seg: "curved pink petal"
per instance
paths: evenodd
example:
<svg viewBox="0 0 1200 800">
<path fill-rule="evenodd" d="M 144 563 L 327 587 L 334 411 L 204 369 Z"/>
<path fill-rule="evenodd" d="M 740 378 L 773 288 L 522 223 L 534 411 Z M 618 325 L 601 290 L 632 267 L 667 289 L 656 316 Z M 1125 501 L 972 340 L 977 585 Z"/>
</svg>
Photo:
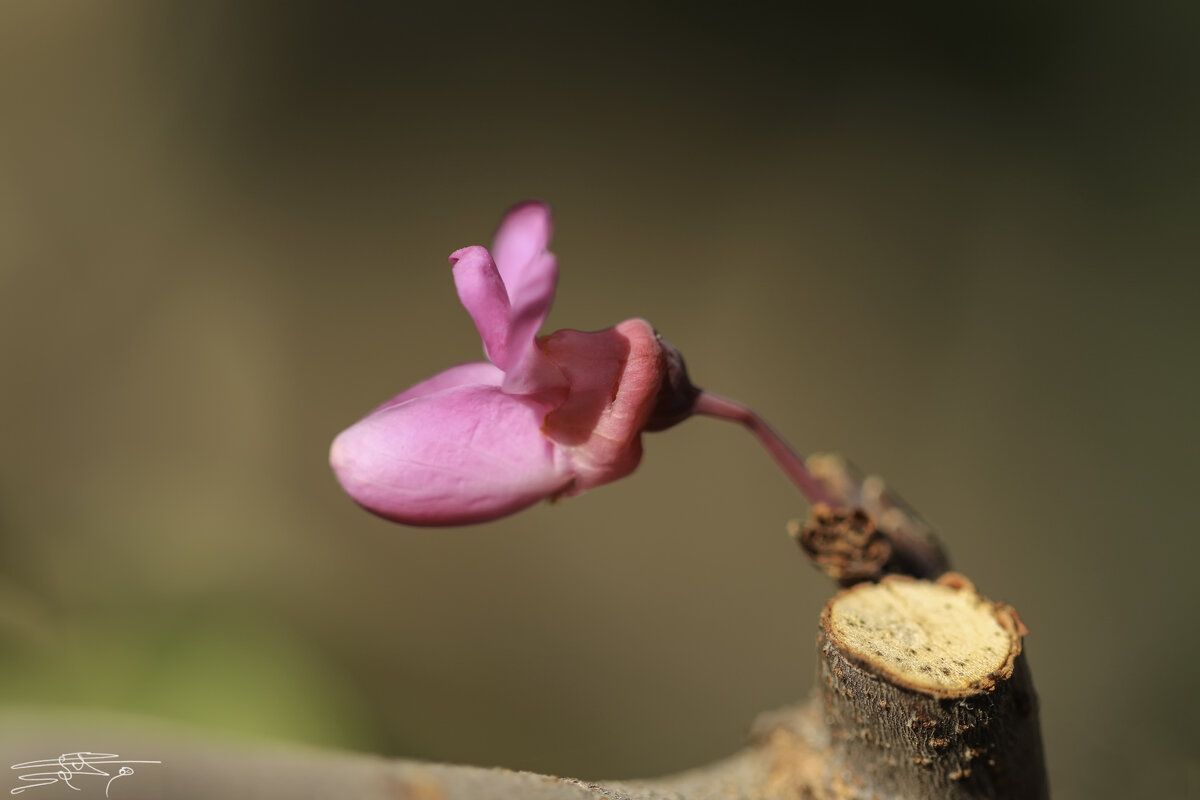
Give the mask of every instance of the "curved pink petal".
<svg viewBox="0 0 1200 800">
<path fill-rule="evenodd" d="M 537 270 L 535 261 L 548 247 L 553 231 L 552 215 L 548 206 L 538 201 L 527 201 L 514 206 L 505 213 L 493 241 L 492 253 L 500 273 L 514 301 L 523 293 L 531 272 Z"/>
<path fill-rule="evenodd" d="M 535 345 L 536 335 L 549 311 L 553 299 L 557 278 L 557 262 L 553 253 L 545 252 L 539 258 L 539 264 L 523 294 L 513 302 L 508 339 L 508 361 L 504 383 L 505 391 L 515 394 L 532 394 L 560 388 L 565 384 L 557 370 L 547 369 L 544 358 Z"/>
<path fill-rule="evenodd" d="M 572 494 L 624 477 L 636 468 L 642 453 L 640 436 L 656 406 L 666 367 L 663 348 L 652 326 L 642 319 L 630 319 L 608 330 L 591 333 L 563 330 L 548 337 L 540 344 L 547 356 L 567 378 L 570 388 L 567 400 L 546 417 L 545 434 L 566 448 L 576 479 L 568 491 Z"/>
<path fill-rule="evenodd" d="M 415 398 L 458 386 L 472 384 L 499 386 L 504 378 L 503 371 L 489 362 L 480 361 L 461 364 L 447 369 L 407 389 L 376 407 L 375 411 Z"/>
<path fill-rule="evenodd" d="M 330 462 L 345 491 L 363 507 L 382 517 L 412 525 L 443 526 L 481 522 L 509 514 L 562 491 L 572 482 L 569 466 L 541 431 L 546 408 L 526 399 L 507 395 L 496 386 L 466 385 L 443 390 L 379 409 L 339 435 L 331 447 Z"/>
<path fill-rule="evenodd" d="M 510 349 L 515 349 L 519 342 L 532 341 L 545 319 L 553 302 L 558 276 L 557 257 L 552 253 L 545 251 L 536 258 L 536 262 L 527 273 L 519 292 L 511 293 L 511 308 L 509 334 Z"/>
<path fill-rule="evenodd" d="M 502 369 L 508 367 L 508 347 L 511 319 L 509 294 L 493 259 L 485 247 L 472 246 L 457 250 L 449 256 L 456 287 L 460 300 L 472 318 L 482 341 L 489 360 Z"/>
</svg>

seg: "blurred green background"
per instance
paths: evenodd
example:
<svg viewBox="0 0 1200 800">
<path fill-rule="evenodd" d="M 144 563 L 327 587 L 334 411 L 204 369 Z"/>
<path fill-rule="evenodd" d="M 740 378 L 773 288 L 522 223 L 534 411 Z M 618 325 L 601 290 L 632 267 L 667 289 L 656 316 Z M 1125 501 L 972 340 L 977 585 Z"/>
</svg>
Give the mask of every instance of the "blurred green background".
<svg viewBox="0 0 1200 800">
<path fill-rule="evenodd" d="M 0 701 L 9 706 L 115 709 L 177 720 L 217 735 L 279 738 L 402 756 L 519 768 L 590 778 L 654 775 L 705 763 L 737 749 L 754 714 L 805 697 L 813 683 L 815 620 L 830 591 L 783 532 L 805 505 L 746 434 L 705 419 L 647 438 L 645 462 L 633 479 L 487 526 L 449 531 L 408 530 L 367 516 L 340 493 L 325 464 L 329 440 L 380 400 L 451 363 L 479 357 L 477 335 L 456 300 L 445 258 L 456 247 L 487 243 L 503 209 L 531 195 L 555 206 L 562 281 L 547 328 L 595 329 L 644 315 L 684 352 L 697 383 L 751 403 L 803 450 L 838 450 L 890 480 L 943 534 L 959 569 L 1024 616 L 1056 797 L 1178 797 L 1197 764 L 1195 525 L 1200 185 L 1200 7 L 1193 3 L 884 3 L 844 6 L 399 4 L 70 2 L 0 7 L 0 420 Z"/>
</svg>

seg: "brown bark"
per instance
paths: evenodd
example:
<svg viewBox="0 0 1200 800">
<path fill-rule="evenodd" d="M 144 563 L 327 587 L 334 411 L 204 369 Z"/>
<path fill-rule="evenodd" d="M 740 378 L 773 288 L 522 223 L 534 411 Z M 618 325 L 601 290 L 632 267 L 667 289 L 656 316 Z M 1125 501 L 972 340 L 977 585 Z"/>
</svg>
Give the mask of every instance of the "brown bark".
<svg viewBox="0 0 1200 800">
<path fill-rule="evenodd" d="M 870 798 L 1038 800 L 1048 797 L 1035 694 L 1021 643 L 1025 630 L 1011 607 L 984 601 L 966 579 L 950 572 L 936 583 L 892 576 L 877 584 L 862 584 L 839 594 L 825 607 L 820 626 L 820 690 L 833 745 L 826 775 L 832 798 Z"/>
<path fill-rule="evenodd" d="M 878 476 L 867 476 L 840 454 L 814 454 L 806 459 L 806 466 L 832 500 L 832 508 L 819 504 L 814 508 L 808 524 L 802 528 L 795 522 L 789 527 L 803 549 L 827 575 L 844 586 L 865 580 L 879 580 L 884 574 L 902 574 L 934 580 L 950 568 L 949 560 L 935 532 L 914 509 Z"/>
</svg>

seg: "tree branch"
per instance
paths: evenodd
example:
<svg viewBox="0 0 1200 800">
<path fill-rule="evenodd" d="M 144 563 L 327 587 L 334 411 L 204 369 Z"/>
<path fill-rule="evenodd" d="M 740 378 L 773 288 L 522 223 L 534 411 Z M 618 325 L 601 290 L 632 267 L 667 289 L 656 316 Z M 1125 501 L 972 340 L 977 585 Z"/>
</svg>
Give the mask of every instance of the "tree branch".
<svg viewBox="0 0 1200 800">
<path fill-rule="evenodd" d="M 162 761 L 158 764 L 135 765 L 135 774 L 116 779 L 111 788 L 111 800 L 194 800 L 229 797 L 330 800 L 597 800 L 725 800 L 732 798 L 799 798 L 797 772 L 806 764 L 816 764 L 823 740 L 818 718 L 808 706 L 776 714 L 756 732 L 755 741 L 741 753 L 704 768 L 657 780 L 595 783 L 495 768 L 448 765 L 252 743 L 241 745 L 219 743 L 142 719 L 88 718 L 10 712 L 0 716 L 0 748 L 14 762 L 50 758 L 82 746 L 129 759 Z M 71 782 L 84 793 L 70 791 L 63 783 L 27 789 L 30 799 L 101 797 L 107 778 L 77 773 Z M 12 788 L 20 785 L 17 771 L 12 772 Z"/>
<path fill-rule="evenodd" d="M 1047 796 L 1035 700 L 1020 645 L 1025 631 L 1011 608 L 983 600 L 966 580 L 951 573 L 936 582 L 894 577 L 844 590 L 827 603 L 820 629 L 821 674 L 808 703 L 763 716 L 754 727 L 749 745 L 742 752 L 707 767 L 656 780 L 589 782 L 500 769 L 434 764 L 296 748 L 220 744 L 141 723 L 9 714 L 0 717 L 0 748 L 15 762 L 50 758 L 82 748 L 163 763 L 142 765 L 112 785 L 112 800 L 233 797 L 381 800 L 809 800 L 864 800 L 881 797 L 915 800 L 1044 800 Z M 31 790 L 33 798 L 84 797 L 60 783 Z M 71 779 L 81 791 L 89 782 L 97 792 L 106 779 L 77 772 Z"/>
</svg>

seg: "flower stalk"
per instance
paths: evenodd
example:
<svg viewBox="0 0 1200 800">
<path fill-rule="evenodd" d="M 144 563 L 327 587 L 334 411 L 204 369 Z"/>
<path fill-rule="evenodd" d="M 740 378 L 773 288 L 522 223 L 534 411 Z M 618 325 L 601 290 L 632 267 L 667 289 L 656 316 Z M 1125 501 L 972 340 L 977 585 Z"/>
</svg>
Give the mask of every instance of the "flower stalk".
<svg viewBox="0 0 1200 800">
<path fill-rule="evenodd" d="M 741 403 L 707 391 L 701 390 L 697 396 L 693 408 L 693 413 L 734 422 L 742 425 L 756 438 L 784 473 L 799 489 L 811 504 L 825 503 L 832 506 L 837 504 L 827 490 L 808 469 L 804 461 L 778 433 L 756 412 Z"/>
</svg>

